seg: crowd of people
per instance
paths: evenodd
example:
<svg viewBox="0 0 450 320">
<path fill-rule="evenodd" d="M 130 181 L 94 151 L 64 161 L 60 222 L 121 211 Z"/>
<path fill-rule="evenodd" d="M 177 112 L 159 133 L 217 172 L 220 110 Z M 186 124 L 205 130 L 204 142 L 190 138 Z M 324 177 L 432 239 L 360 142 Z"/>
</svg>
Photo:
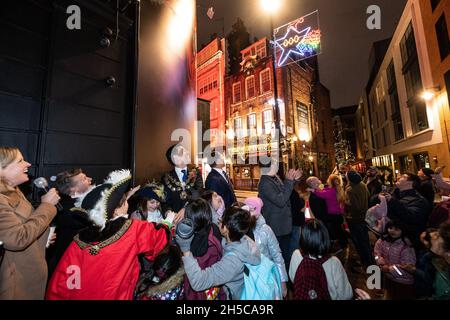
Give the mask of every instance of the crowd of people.
<svg viewBox="0 0 450 320">
<path fill-rule="evenodd" d="M 230 179 L 226 171 L 224 154 L 213 151 L 209 162 L 212 168 L 204 183 L 200 170 L 190 166 L 189 152 L 179 144 L 168 148 L 166 157 L 173 170 L 143 186 L 132 187 L 130 170 L 112 171 L 98 186 L 80 168 L 62 172 L 56 176 L 56 186 L 42 196 L 40 205 L 34 208 L 17 186 L 29 181 L 28 170 L 30 166 L 18 148 L 0 147 L 0 240 L 4 245 L 4 253 L 0 263 L 0 299 L 99 300 L 224 300 L 259 299 L 334 300 L 369 299 L 373 297 L 366 288 L 353 288 L 339 254 L 353 246 L 360 259 L 352 262 L 351 271 L 365 274 L 368 267 L 378 265 L 382 275 L 382 287 L 376 291 L 387 299 L 450 299 L 450 200 L 440 195 L 449 195 L 450 186 L 442 177 L 441 169 L 421 168 L 417 174 L 405 173 L 399 176 L 396 182 L 380 178 L 378 167 L 370 167 L 363 176 L 349 167 L 341 167 L 330 175 L 324 184 L 317 176 L 305 177 L 301 170 L 290 169 L 282 178 L 278 174 L 278 164 L 275 159 L 268 164 L 262 164 L 257 196 L 238 202 Z M 56 238 L 49 236 L 49 225 L 56 225 Z"/>
</svg>

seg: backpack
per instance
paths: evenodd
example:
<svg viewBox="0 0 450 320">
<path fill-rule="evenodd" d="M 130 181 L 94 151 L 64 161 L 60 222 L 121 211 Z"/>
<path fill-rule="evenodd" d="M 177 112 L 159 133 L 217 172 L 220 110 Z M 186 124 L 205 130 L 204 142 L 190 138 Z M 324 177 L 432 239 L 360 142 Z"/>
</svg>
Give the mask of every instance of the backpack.
<svg viewBox="0 0 450 320">
<path fill-rule="evenodd" d="M 299 300 L 331 300 L 330 294 L 329 294 L 326 276 L 322 264 L 330 258 L 325 256 L 317 260 L 313 259 L 306 255 L 305 255 L 296 272 L 294 280 L 294 299 Z"/>
<path fill-rule="evenodd" d="M 275 263 L 261 253 L 261 263 L 258 265 L 251 265 L 244 262 L 244 287 L 241 294 L 240 300 L 282 300 L 281 277 L 278 269 Z M 227 253 L 230 255 L 234 255 L 234 253 Z"/>
</svg>

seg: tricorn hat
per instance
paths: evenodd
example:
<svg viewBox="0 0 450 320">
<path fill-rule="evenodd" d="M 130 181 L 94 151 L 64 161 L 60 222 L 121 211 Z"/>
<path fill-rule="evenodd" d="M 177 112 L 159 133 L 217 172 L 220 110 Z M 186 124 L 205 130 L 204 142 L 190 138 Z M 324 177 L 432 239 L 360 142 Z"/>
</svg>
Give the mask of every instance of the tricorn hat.
<svg viewBox="0 0 450 320">
<path fill-rule="evenodd" d="M 150 199 L 154 199 L 160 202 L 165 202 L 166 198 L 166 196 L 163 185 L 154 181 L 151 183 L 147 184 L 137 192 L 137 196 Z"/>
<path fill-rule="evenodd" d="M 106 222 L 113 218 L 114 211 L 119 205 L 125 194 L 130 188 L 131 180 L 131 175 L 130 170 L 118 170 L 110 173 L 103 184 L 97 186 L 79 198 L 78 198 L 72 211 L 81 211 L 87 214 L 90 220 L 96 225 L 104 229 Z"/>
</svg>

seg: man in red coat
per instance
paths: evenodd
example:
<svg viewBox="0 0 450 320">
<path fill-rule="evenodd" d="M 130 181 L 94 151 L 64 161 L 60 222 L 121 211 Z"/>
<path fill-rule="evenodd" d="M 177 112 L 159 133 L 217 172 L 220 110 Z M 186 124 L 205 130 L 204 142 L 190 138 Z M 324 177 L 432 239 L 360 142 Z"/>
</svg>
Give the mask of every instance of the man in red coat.
<svg viewBox="0 0 450 320">
<path fill-rule="evenodd" d="M 164 225 L 135 220 L 129 220 L 127 215 L 128 205 L 127 200 L 132 194 L 126 192 L 129 188 L 131 177 L 129 170 L 119 170 L 111 173 L 102 185 L 95 188 L 75 204 L 79 208 L 73 208 L 85 212 L 94 225 L 83 230 L 76 236 L 62 257 L 49 283 L 46 295 L 46 299 L 57 300 L 131 300 L 139 275 L 139 266 L 138 255 L 143 254 L 146 259 L 152 260 L 168 247 L 170 236 L 169 229 Z M 135 192 L 137 188 L 131 191 Z"/>
</svg>

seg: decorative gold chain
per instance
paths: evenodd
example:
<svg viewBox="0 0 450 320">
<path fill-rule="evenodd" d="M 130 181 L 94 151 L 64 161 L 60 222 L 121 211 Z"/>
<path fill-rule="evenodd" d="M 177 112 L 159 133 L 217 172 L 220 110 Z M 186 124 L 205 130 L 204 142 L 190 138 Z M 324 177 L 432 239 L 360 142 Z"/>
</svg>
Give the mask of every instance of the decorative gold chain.
<svg viewBox="0 0 450 320">
<path fill-rule="evenodd" d="M 117 233 L 116 233 L 111 237 L 103 241 L 96 244 L 87 243 L 81 240 L 80 239 L 78 233 L 74 238 L 74 240 L 77 244 L 82 250 L 89 248 L 89 254 L 94 255 L 96 255 L 101 251 L 99 250 L 119 240 L 129 228 L 132 224 L 132 220 L 127 220 Z"/>
</svg>

